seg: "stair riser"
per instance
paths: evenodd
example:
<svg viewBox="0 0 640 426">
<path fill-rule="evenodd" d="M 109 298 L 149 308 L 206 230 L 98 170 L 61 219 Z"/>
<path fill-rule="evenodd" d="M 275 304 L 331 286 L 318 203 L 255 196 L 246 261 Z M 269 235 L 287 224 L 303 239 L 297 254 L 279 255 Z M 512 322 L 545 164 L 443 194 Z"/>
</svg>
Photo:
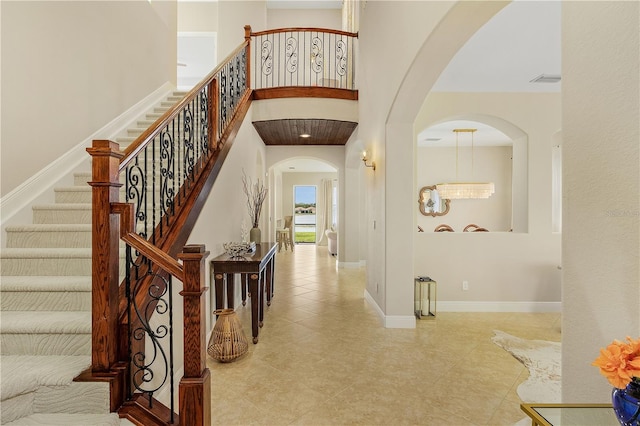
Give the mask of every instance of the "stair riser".
<svg viewBox="0 0 640 426">
<path fill-rule="evenodd" d="M 69 386 L 53 387 L 41 387 L 35 392 L 34 411 L 38 413 L 77 413 L 94 414 L 109 413 L 109 384 L 102 383 L 72 382 Z"/>
<path fill-rule="evenodd" d="M 34 413 L 34 408 L 33 408 L 35 397 L 35 392 L 28 392 L 2 401 L 0 413 L 0 423 L 5 424 L 23 417 L 30 415 Z"/>
<path fill-rule="evenodd" d="M 91 355 L 91 333 L 73 334 L 4 334 L 0 335 L 0 353 L 3 355 Z"/>
<path fill-rule="evenodd" d="M 91 230 L 88 231 L 73 231 L 69 232 L 59 231 L 37 231 L 31 232 L 21 231 L 7 231 L 7 247 L 12 248 L 91 248 Z"/>
<path fill-rule="evenodd" d="M 0 295 L 0 309 L 4 311 L 90 311 L 92 306 L 91 301 L 91 292 L 7 292 L 3 291 Z"/>
<path fill-rule="evenodd" d="M 38 276 L 42 275 L 49 276 L 90 276 L 92 272 L 91 269 L 91 258 L 89 254 L 87 257 L 63 258 L 36 258 L 28 257 L 24 258 L 16 257 L 5 257 L 1 259 L 2 264 L 1 275 L 6 276 Z M 125 265 L 125 258 L 120 258 L 120 270 L 124 271 Z"/>
<path fill-rule="evenodd" d="M 54 209 L 34 209 L 33 214 L 33 224 L 91 224 L 92 217 L 92 213 L 90 209 L 80 209 L 76 210 L 62 209 L 58 210 Z"/>
</svg>

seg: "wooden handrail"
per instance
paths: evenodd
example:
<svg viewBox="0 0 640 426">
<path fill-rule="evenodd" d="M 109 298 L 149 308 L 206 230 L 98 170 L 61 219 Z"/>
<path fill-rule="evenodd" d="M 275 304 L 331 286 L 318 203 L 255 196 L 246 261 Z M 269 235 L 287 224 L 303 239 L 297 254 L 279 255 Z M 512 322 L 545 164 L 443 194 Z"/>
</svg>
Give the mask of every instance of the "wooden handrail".
<svg viewBox="0 0 640 426">
<path fill-rule="evenodd" d="M 245 41 L 222 61 L 217 67 L 206 76 L 176 104 L 167 111 L 160 117 L 124 150 L 124 156 L 121 161 L 119 171 L 122 171 L 136 155 L 142 151 L 146 145 L 152 141 L 155 136 L 190 102 L 194 99 L 196 95 L 202 91 L 204 87 L 211 83 L 220 71 L 232 58 L 249 45 L 249 42 Z"/>
<path fill-rule="evenodd" d="M 267 30 L 256 32 L 250 32 L 250 36 L 258 36 L 278 33 L 285 32 L 317 32 L 328 33 L 347 36 L 358 38 L 358 33 L 348 32 L 340 30 L 329 29 L 309 27 L 292 27 L 288 28 L 283 28 Z"/>
</svg>

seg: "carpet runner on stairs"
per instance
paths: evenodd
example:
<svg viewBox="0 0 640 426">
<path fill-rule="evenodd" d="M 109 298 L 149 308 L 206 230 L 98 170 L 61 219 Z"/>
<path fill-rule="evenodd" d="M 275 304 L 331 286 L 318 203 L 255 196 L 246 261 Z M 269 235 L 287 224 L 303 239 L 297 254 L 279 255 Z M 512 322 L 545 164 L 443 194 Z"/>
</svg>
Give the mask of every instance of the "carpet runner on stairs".
<svg viewBox="0 0 640 426">
<path fill-rule="evenodd" d="M 109 412 L 109 384 L 94 382 L 73 382 L 74 378 L 91 366 L 91 188 L 86 184 L 91 178 L 90 171 L 73 174 L 74 186 L 60 186 L 55 189 L 55 203 L 32 206 L 33 215 L 32 224 L 5 227 L 7 248 L 0 250 L 1 271 L 0 290 L 0 423 L 10 425 L 106 425 L 132 425 L 128 420 L 119 419 L 117 414 Z M 177 91 L 156 107 L 117 140 L 122 150 L 164 112 L 185 94 Z M 90 169 L 90 160 L 87 154 L 87 169 Z M 124 256 L 120 266 L 124 271 Z"/>
</svg>

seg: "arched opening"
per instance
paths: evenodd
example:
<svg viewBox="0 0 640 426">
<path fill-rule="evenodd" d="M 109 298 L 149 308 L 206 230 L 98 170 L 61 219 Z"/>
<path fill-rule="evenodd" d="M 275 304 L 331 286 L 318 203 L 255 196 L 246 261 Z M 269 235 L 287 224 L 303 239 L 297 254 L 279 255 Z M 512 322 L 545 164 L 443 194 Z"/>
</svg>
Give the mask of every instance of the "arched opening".
<svg viewBox="0 0 640 426">
<path fill-rule="evenodd" d="M 271 184 L 271 216 L 276 229 L 282 227 L 290 215 L 293 229 L 291 239 L 294 244 L 314 244 L 328 247 L 333 255 L 337 255 L 337 234 L 331 234 L 332 230 L 337 231 L 339 227 L 339 201 L 338 168 L 326 161 L 309 157 L 292 157 L 280 161 L 270 166 Z"/>
<path fill-rule="evenodd" d="M 418 134 L 416 152 L 416 185 L 418 189 L 444 182 L 493 182 L 496 192 L 487 199 L 450 200 L 447 215 L 430 216 L 422 214 L 416 209 L 417 224 L 426 231 L 431 231 L 442 221 L 455 229 L 462 230 L 469 224 L 476 224 L 480 227 L 496 232 L 527 232 L 528 217 L 527 136 L 521 129 L 505 120 L 494 116 L 475 114 L 446 117 L 431 124 Z M 472 135 L 456 138 L 454 129 L 475 129 Z"/>
</svg>

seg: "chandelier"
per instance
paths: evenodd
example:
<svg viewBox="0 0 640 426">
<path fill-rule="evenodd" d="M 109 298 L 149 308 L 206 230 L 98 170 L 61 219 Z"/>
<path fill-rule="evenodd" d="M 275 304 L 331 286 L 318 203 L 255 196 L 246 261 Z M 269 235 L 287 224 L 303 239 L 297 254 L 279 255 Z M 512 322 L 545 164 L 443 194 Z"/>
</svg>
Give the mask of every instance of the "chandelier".
<svg viewBox="0 0 640 426">
<path fill-rule="evenodd" d="M 495 191 L 495 186 L 493 182 L 454 182 L 450 183 L 440 183 L 435 186 L 441 198 L 448 199 L 485 199 L 490 197 Z M 458 155 L 459 133 L 471 133 L 471 170 L 473 175 L 474 134 L 478 129 L 455 129 L 452 131 L 456 133 L 456 181 L 458 177 Z"/>
</svg>

